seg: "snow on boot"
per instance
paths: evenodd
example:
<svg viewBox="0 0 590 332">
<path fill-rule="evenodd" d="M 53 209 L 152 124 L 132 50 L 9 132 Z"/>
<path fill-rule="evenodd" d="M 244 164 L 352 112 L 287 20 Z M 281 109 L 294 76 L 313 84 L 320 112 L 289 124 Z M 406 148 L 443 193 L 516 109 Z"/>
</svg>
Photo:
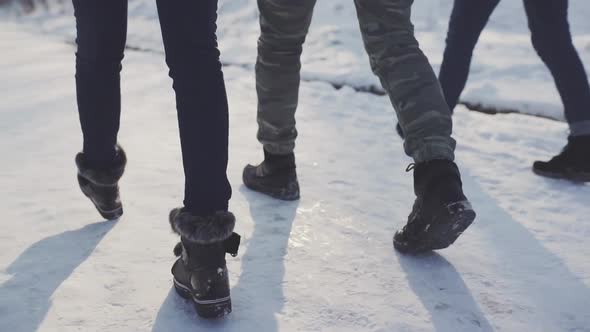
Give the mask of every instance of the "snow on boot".
<svg viewBox="0 0 590 332">
<path fill-rule="evenodd" d="M 414 168 L 414 189 L 417 197 L 407 223 L 403 228 L 394 235 L 393 243 L 395 248 L 400 252 L 413 254 L 446 248 L 455 242 L 458 237 L 469 227 L 476 217 L 476 213 L 462 191 L 462 184 L 459 171 L 455 163 L 445 160 L 434 160 L 427 162 L 419 163 L 408 167 L 408 171 Z"/>
<path fill-rule="evenodd" d="M 583 136 L 569 136 L 568 143 L 559 155 L 556 156 L 547 162 L 537 161 L 533 164 L 533 172 L 541 176 L 559 179 L 565 179 L 577 182 L 590 182 L 590 135 Z"/>
<path fill-rule="evenodd" d="M 174 249 L 174 254 L 179 257 L 173 266 L 171 271 L 174 277 L 174 287 L 179 295 L 192 302 L 198 315 L 204 318 L 219 318 L 228 314 L 232 311 L 228 273 L 224 254 L 230 253 L 234 258 L 237 254 L 241 236 L 233 232 L 235 217 L 229 212 L 218 212 L 211 216 L 203 217 L 194 215 L 183 208 L 178 208 L 171 211 L 170 216 L 170 223 L 174 232 L 181 236 L 181 241 Z"/>
<path fill-rule="evenodd" d="M 272 155 L 264 150 L 265 157 L 264 161 L 257 166 L 248 165 L 244 168 L 243 175 L 243 183 L 250 189 L 265 194 L 277 199 L 289 201 L 298 200 L 300 196 L 299 184 L 296 171 L 295 158 L 293 153 L 286 155 Z"/>
<path fill-rule="evenodd" d="M 81 190 L 92 202 L 103 218 L 110 220 L 119 218 L 123 213 L 123 209 L 119 193 L 118 181 L 123 175 L 127 159 L 124 150 L 117 144 L 115 161 L 111 167 L 103 169 L 99 168 L 94 168 L 87 162 L 83 152 L 77 154 L 75 160 L 78 170 L 77 178 Z"/>
</svg>

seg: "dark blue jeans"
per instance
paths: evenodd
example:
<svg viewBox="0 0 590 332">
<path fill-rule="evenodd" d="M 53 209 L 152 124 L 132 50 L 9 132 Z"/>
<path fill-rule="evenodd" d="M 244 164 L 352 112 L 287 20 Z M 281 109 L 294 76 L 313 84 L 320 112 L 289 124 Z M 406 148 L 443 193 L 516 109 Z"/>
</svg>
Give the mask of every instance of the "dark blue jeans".
<svg viewBox="0 0 590 332">
<path fill-rule="evenodd" d="M 532 43 L 536 51 L 551 72 L 560 95 L 564 106 L 566 119 L 570 125 L 571 135 L 590 135 L 590 88 L 584 67 L 576 50 L 573 45 L 567 17 L 568 11 L 568 0 L 524 0 L 526 12 L 532 37 Z M 449 26 L 444 55 L 439 77 L 444 94 L 451 110 L 455 107 L 466 84 L 473 51 L 480 35 L 490 16 L 500 0 L 455 0 Z"/>
<path fill-rule="evenodd" d="M 226 175 L 228 159 L 228 107 L 216 36 L 217 0 L 157 0 L 157 4 L 169 72 L 176 95 L 176 102 L 185 177 L 185 190 L 184 205 L 196 214 L 205 215 L 218 211 L 226 211 L 231 194 L 231 188 Z M 91 165 L 98 168 L 109 166 L 114 161 L 121 107 L 120 84 L 121 61 L 124 55 L 127 27 L 127 0 L 73 0 L 77 29 L 76 80 L 78 107 L 84 142 L 83 150 Z"/>
</svg>

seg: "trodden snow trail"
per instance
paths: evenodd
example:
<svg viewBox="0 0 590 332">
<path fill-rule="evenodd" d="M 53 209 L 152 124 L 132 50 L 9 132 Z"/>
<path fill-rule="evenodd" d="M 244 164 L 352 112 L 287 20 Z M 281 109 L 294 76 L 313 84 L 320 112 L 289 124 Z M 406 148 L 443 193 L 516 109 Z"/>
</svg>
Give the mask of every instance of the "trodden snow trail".
<svg viewBox="0 0 590 332">
<path fill-rule="evenodd" d="M 549 71 L 532 47 L 523 1 L 501 1 L 492 15 L 475 49 L 469 79 L 461 100 L 480 110 L 508 112 L 513 111 L 564 120 L 562 104 Z M 309 34 L 306 39 L 302 60 L 302 76 L 303 80 L 327 82 L 336 86 L 350 86 L 362 91 L 383 92 L 378 80 L 368 69 L 369 61 L 363 46 L 357 21 L 356 9 L 352 0 L 317 1 Z M 259 36 L 257 0 L 219 0 L 218 35 L 224 64 L 252 68 L 256 53 L 257 40 Z M 412 19 L 421 47 L 437 71 L 442 60 L 448 23 L 453 1 L 447 0 L 415 1 L 412 8 Z M 163 53 L 163 49 L 155 2 L 151 0 L 129 0 L 128 47 Z M 47 5 L 41 5 L 29 14 L 23 16 L 5 15 L 12 20 L 27 23 L 29 29 L 61 36 L 71 42 L 75 40 L 75 26 L 71 1 L 46 0 Z M 573 40 L 582 60 L 587 66 L 590 62 L 590 2 L 581 0 L 569 2 L 569 19 Z"/>
<path fill-rule="evenodd" d="M 239 257 L 228 259 L 234 307 L 232 315 L 220 321 L 203 321 L 195 317 L 192 307 L 171 290 L 172 249 L 176 240 L 169 229 L 166 213 L 181 202 L 183 180 L 173 94 L 162 55 L 127 51 L 123 73 L 123 112 L 120 140 L 127 150 L 130 162 L 121 184 L 126 215 L 117 222 L 103 222 L 76 186 L 73 157 L 81 145 L 74 90 L 74 48 L 57 38 L 22 32 L 20 26 L 0 22 L 0 38 L 4 47 L 0 57 L 0 153 L 3 157 L 0 172 L 0 198 L 4 212 L 0 235 L 0 331 L 303 331 L 590 331 L 590 264 L 588 254 L 590 186 L 540 178 L 530 172 L 531 161 L 557 153 L 565 141 L 566 127 L 563 123 L 517 115 L 486 116 L 459 109 L 455 117 L 459 162 L 463 170 L 466 191 L 479 214 L 475 224 L 449 249 L 425 256 L 408 257 L 395 254 L 390 241 L 394 231 L 403 225 L 413 202 L 412 175 L 403 171 L 410 160 L 404 156 L 388 99 L 318 82 L 302 82 L 298 122 L 300 133 L 297 150 L 298 169 L 302 190 L 302 201 L 285 203 L 249 191 L 241 185 L 241 169 L 247 162 L 258 162 L 263 155 L 256 139 L 256 99 L 253 72 L 240 68 L 225 68 L 230 104 L 231 137 L 229 176 L 235 192 L 230 208 L 238 218 L 237 230 L 244 238 Z"/>
</svg>

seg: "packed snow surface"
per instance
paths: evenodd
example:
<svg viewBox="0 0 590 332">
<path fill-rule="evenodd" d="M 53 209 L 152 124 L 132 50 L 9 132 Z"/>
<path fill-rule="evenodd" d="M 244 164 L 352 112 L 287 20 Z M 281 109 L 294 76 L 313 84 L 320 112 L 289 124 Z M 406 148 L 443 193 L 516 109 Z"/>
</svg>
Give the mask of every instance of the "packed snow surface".
<svg viewBox="0 0 590 332">
<path fill-rule="evenodd" d="M 514 111 L 563 120 L 563 108 L 550 73 L 535 52 L 532 46 L 522 1 L 507 0 L 500 2 L 482 35 L 475 52 L 469 81 L 462 97 L 463 102 L 484 107 L 489 110 Z M 382 91 L 381 85 L 369 69 L 369 63 L 361 41 L 355 8 L 352 0 L 319 0 L 316 5 L 312 26 L 304 48 L 302 76 L 305 80 L 328 82 L 336 86 L 347 85 L 361 90 Z M 259 34 L 257 0 L 219 0 L 219 38 L 224 64 L 252 68 L 256 55 L 256 42 Z M 452 5 L 452 0 L 415 1 L 413 8 L 413 19 L 421 46 L 430 59 L 437 72 L 441 61 L 448 21 Z M 75 28 L 71 1 L 57 0 L 29 0 L 39 4 L 31 14 L 22 16 L 16 6 L 5 14 L 9 19 L 32 24 L 35 30 L 59 35 L 73 43 L 75 36 Z M 128 45 L 133 48 L 163 52 L 155 0 L 129 0 L 129 24 Z M 582 0 L 570 1 L 569 19 L 575 44 L 586 67 L 590 66 L 590 4 Z"/>
</svg>

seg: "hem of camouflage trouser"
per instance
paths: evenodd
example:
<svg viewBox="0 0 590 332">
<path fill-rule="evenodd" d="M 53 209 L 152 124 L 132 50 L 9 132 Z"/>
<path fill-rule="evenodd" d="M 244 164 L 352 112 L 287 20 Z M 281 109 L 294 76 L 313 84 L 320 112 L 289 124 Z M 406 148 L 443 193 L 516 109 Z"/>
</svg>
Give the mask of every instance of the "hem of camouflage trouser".
<svg viewBox="0 0 590 332">
<path fill-rule="evenodd" d="M 570 136 L 583 136 L 590 135 L 590 120 L 586 121 L 582 121 L 569 124 L 570 130 Z"/>
<path fill-rule="evenodd" d="M 294 143 L 290 144 L 284 144 L 268 143 L 264 143 L 263 146 L 264 150 L 269 153 L 275 155 L 288 155 L 294 152 L 295 145 Z"/>
<path fill-rule="evenodd" d="M 455 157 L 453 148 L 447 145 L 439 144 L 428 144 L 420 147 L 414 151 L 410 155 L 416 163 L 427 162 L 427 161 L 443 159 L 444 160 L 454 161 Z"/>
</svg>

